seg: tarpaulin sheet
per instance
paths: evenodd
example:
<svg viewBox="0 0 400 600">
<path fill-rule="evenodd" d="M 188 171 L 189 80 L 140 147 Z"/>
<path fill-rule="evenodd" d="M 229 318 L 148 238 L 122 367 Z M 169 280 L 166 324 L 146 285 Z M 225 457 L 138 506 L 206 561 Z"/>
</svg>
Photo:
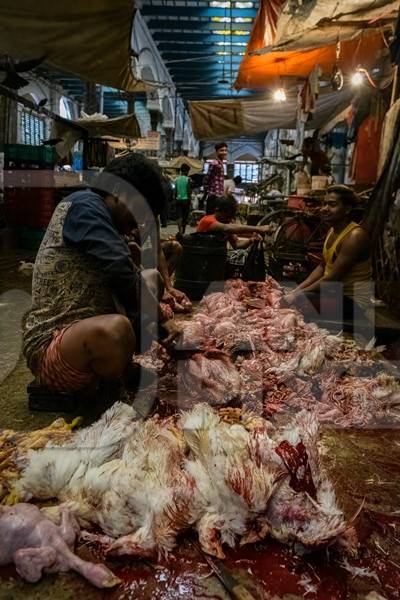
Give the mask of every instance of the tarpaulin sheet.
<svg viewBox="0 0 400 600">
<path fill-rule="evenodd" d="M 355 0 L 351 2 L 340 0 L 319 0 L 303 3 L 292 16 L 288 10 L 290 3 L 286 3 L 282 9 L 276 23 L 276 10 L 273 15 L 269 9 L 271 0 L 261 0 L 260 9 L 254 24 L 245 56 L 241 64 L 235 87 L 240 88 L 256 89 L 278 84 L 288 78 L 307 78 L 312 69 L 318 64 L 322 67 L 323 77 L 328 77 L 336 61 L 345 74 L 360 65 L 367 68 L 373 65 L 377 56 L 384 46 L 381 26 L 391 22 L 399 8 L 399 0 L 388 2 L 384 0 Z M 341 42 L 340 57 L 337 62 L 336 43 L 338 38 Z"/>
<path fill-rule="evenodd" d="M 20 59 L 35 59 L 44 56 L 47 63 L 57 68 L 92 82 L 128 91 L 144 91 L 145 85 L 134 78 L 131 66 L 131 37 L 134 14 L 134 0 L 89 0 L 72 2 L 65 0 L 13 0 L 0 0 L 0 53 Z"/>
<path fill-rule="evenodd" d="M 138 122 L 134 114 L 129 114 L 124 116 L 108 119 L 79 119 L 70 123 L 69 125 L 68 121 L 54 121 L 51 136 L 54 139 L 59 138 L 62 140 L 55 147 L 58 154 L 62 159 L 66 155 L 76 142 L 84 136 L 91 137 L 113 136 L 117 137 L 134 138 L 139 138 L 141 134 Z M 77 130 L 76 125 L 80 125 L 81 131 Z"/>
<path fill-rule="evenodd" d="M 322 70 L 322 77 L 329 78 L 334 66 L 337 62 L 345 74 L 351 72 L 360 65 L 369 69 L 375 62 L 376 58 L 383 46 L 382 34 L 375 34 L 342 43 L 339 61 L 336 57 L 336 44 L 315 49 L 309 50 L 279 51 L 258 55 L 246 55 L 241 63 L 237 80 L 234 86 L 238 89 L 262 89 L 272 85 L 280 85 L 284 81 L 290 78 L 295 82 L 299 79 L 306 79 L 314 67 L 319 64 Z"/>
<path fill-rule="evenodd" d="M 258 49 L 262 49 L 263 47 L 272 45 L 275 41 L 279 17 L 286 2 L 286 0 L 261 0 L 258 13 L 254 21 L 250 37 L 249 44 L 253 50 Z"/>
<path fill-rule="evenodd" d="M 292 15 L 286 7 L 278 20 L 277 30 L 273 46 L 274 50 L 283 49 L 287 50 L 302 49 L 309 49 L 336 43 L 337 39 L 341 41 L 354 39 L 366 33 L 366 28 L 379 28 L 386 22 L 396 18 L 399 8 L 399 0 L 389 2 L 385 0 L 333 0 L 317 0 L 317 2 L 305 3 Z"/>
<path fill-rule="evenodd" d="M 288 129 L 296 127 L 298 103 L 296 90 L 291 90 L 287 96 L 287 102 L 277 103 L 270 97 L 255 100 L 243 99 L 211 101 L 197 101 L 188 103 L 194 135 L 201 140 L 224 138 L 230 138 L 261 133 L 274 129 L 283 128 Z M 315 112 L 312 119 L 306 124 L 307 128 L 314 129 L 319 128 L 350 106 L 354 91 L 348 88 L 338 92 L 330 92 L 321 94 L 316 102 Z"/>
<path fill-rule="evenodd" d="M 187 164 L 191 169 L 192 171 L 196 171 L 201 172 L 204 165 L 203 161 L 198 159 L 182 155 L 177 157 L 176 157 L 171 160 L 168 165 L 170 168 L 179 169 L 181 168 L 183 164 Z"/>
</svg>

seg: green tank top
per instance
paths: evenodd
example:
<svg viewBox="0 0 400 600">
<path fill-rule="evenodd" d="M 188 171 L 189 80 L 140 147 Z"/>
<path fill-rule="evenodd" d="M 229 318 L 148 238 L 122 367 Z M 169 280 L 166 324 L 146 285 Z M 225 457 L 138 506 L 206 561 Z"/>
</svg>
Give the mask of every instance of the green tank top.
<svg viewBox="0 0 400 600">
<path fill-rule="evenodd" d="M 175 181 L 176 191 L 176 197 L 177 201 L 186 201 L 189 199 L 188 196 L 188 184 L 189 178 L 186 176 L 181 175 L 177 177 Z"/>
</svg>

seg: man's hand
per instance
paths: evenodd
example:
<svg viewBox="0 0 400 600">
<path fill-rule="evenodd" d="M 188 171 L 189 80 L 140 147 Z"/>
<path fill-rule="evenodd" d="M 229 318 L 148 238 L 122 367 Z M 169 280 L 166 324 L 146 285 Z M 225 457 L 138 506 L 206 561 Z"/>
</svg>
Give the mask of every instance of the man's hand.
<svg viewBox="0 0 400 600">
<path fill-rule="evenodd" d="M 169 294 L 175 298 L 178 303 L 181 303 L 186 298 L 185 294 L 178 290 L 172 287 L 168 287 L 170 288 L 166 288 L 166 294 Z"/>
<path fill-rule="evenodd" d="M 272 227 L 269 225 L 261 225 L 263 226 L 258 226 L 258 228 L 257 229 L 260 234 L 264 234 L 269 233 L 272 231 Z"/>
<path fill-rule="evenodd" d="M 299 297 L 301 293 L 301 291 L 297 291 L 293 290 L 294 291 L 289 292 L 283 296 L 282 301 L 285 304 L 289 305 L 294 304 Z"/>
<path fill-rule="evenodd" d="M 262 241 L 263 238 L 262 237 L 260 234 L 254 233 L 251 238 L 253 242 L 258 242 Z"/>
<path fill-rule="evenodd" d="M 167 335 L 164 339 L 160 340 L 161 344 L 167 347 L 171 346 L 176 339 L 182 334 L 183 330 L 181 326 L 173 319 L 170 319 L 163 322 L 160 326 L 163 328 Z"/>
</svg>

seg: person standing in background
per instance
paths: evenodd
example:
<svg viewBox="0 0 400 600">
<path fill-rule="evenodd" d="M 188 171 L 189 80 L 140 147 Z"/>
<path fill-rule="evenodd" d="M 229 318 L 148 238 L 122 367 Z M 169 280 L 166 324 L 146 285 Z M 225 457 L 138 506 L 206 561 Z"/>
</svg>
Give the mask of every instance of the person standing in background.
<svg viewBox="0 0 400 600">
<path fill-rule="evenodd" d="M 306 137 L 303 142 L 302 149 L 301 149 L 304 160 L 304 165 L 309 169 L 309 173 L 311 177 L 320 175 L 320 168 L 329 165 L 329 160 L 325 152 L 321 148 L 317 139 L 313 137 Z"/>
<path fill-rule="evenodd" d="M 243 181 L 241 176 L 237 175 L 232 179 L 226 179 L 224 183 L 224 196 L 232 195 L 238 203 L 242 203 L 245 197 L 245 191 L 240 187 Z"/>
<path fill-rule="evenodd" d="M 190 208 L 191 198 L 190 179 L 188 175 L 191 168 L 186 164 L 182 164 L 180 171 L 182 173 L 175 180 L 176 207 L 177 211 L 177 221 L 179 233 L 184 234 L 186 229 Z"/>
<path fill-rule="evenodd" d="M 206 200 L 206 215 L 214 214 L 217 199 L 224 196 L 224 160 L 226 160 L 228 153 L 228 148 L 226 142 L 220 142 L 215 145 L 215 147 L 217 158 L 211 162 L 208 172 L 204 180 L 204 196 Z"/>
</svg>

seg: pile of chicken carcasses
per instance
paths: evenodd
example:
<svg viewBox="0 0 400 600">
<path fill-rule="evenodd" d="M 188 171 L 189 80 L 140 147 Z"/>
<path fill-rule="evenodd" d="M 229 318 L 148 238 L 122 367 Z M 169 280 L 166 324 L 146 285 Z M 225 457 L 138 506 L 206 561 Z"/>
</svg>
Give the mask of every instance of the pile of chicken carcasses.
<svg viewBox="0 0 400 600">
<path fill-rule="evenodd" d="M 225 291 L 207 295 L 201 303 L 200 309 L 185 325 L 182 347 L 191 350 L 192 355 L 182 358 L 177 364 L 168 363 L 168 386 L 172 387 L 171 372 L 177 372 L 178 407 L 188 409 L 197 402 L 205 401 L 217 407 L 230 404 L 244 406 L 262 416 L 271 418 L 305 409 L 315 412 L 320 422 L 342 427 L 358 427 L 385 426 L 400 422 L 400 385 L 394 377 L 384 372 L 385 366 L 380 360 L 376 349 L 370 344 L 363 348 L 341 335 L 333 335 L 312 323 L 305 322 L 300 312 L 294 309 L 280 306 L 282 294 L 277 284 L 271 277 L 266 282 L 254 283 L 237 280 L 227 282 Z M 155 365 L 157 356 L 164 360 L 158 361 L 158 372 L 163 373 L 159 366 L 165 364 L 165 351 L 153 347 L 151 356 Z"/>
</svg>

